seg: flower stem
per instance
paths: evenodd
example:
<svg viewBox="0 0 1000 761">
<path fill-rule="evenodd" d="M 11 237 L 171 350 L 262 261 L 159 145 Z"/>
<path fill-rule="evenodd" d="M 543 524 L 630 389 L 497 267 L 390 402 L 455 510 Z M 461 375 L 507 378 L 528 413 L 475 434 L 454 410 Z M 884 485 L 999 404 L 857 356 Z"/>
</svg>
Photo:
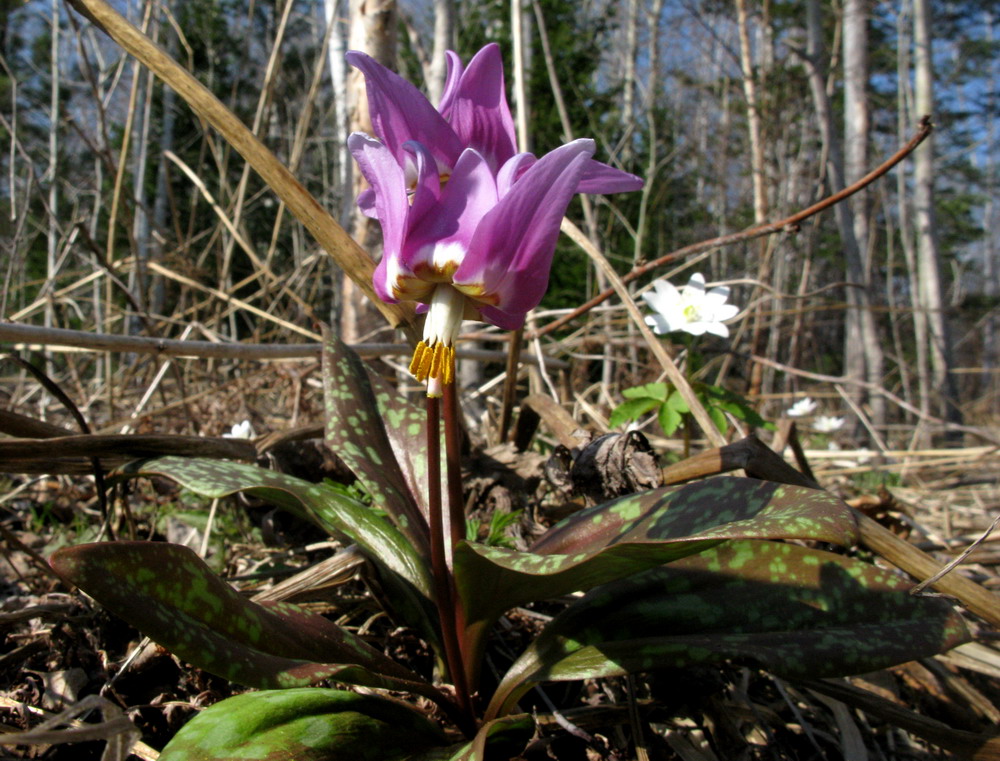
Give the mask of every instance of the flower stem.
<svg viewBox="0 0 1000 761">
<path fill-rule="evenodd" d="M 443 649 L 447 668 L 454 687 L 459 708 L 466 720 L 461 728 L 467 734 L 475 731 L 475 720 L 460 648 L 456 614 L 454 583 L 446 554 L 441 484 L 440 414 L 440 398 L 427 396 L 426 405 L 427 426 L 428 490 L 431 562 Z"/>
<path fill-rule="evenodd" d="M 447 470 L 447 481 L 451 543 L 452 550 L 456 546 L 457 542 L 466 538 L 466 530 L 461 465 L 461 434 L 458 422 L 458 403 L 454 382 L 444 386 L 443 393 L 444 421 Z"/>
</svg>

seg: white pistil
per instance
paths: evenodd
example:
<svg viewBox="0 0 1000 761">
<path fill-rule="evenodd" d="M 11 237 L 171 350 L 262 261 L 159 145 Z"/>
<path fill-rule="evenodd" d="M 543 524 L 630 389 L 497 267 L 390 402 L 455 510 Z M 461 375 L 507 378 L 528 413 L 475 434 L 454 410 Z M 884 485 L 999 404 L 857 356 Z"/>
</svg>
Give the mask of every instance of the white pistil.
<svg viewBox="0 0 1000 761">
<path fill-rule="evenodd" d="M 454 344 L 461 326 L 465 305 L 465 296 L 448 284 L 440 284 L 435 289 L 429 307 L 425 323 L 423 339 L 416 348 L 409 369 L 419 382 L 428 381 L 428 396 L 436 397 L 441 395 L 443 385 L 453 382 L 454 356 Z"/>
</svg>

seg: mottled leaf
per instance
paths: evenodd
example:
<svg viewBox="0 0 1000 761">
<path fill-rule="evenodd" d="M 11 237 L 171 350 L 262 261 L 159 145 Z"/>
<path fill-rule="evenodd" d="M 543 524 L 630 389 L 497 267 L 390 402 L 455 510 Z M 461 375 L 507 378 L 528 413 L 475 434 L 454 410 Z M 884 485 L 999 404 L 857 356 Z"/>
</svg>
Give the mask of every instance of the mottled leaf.
<svg viewBox="0 0 1000 761">
<path fill-rule="evenodd" d="M 285 474 L 231 462 L 173 457 L 166 457 L 129 464 L 118 473 L 125 476 L 163 476 L 202 496 L 218 499 L 239 492 L 261 497 L 332 532 L 343 534 L 360 547 L 379 571 L 379 581 L 408 624 L 415 627 L 431 642 L 437 643 L 437 613 L 433 608 L 429 565 L 402 533 L 371 508 L 339 491 L 323 485 L 307 482 Z"/>
<path fill-rule="evenodd" d="M 326 335 L 323 358 L 327 442 L 355 474 L 372 497 L 375 504 L 387 512 L 400 530 L 426 555 L 429 544 L 427 518 L 428 512 L 427 493 L 426 414 L 423 409 L 410 403 L 368 368 L 355 352 L 331 334 Z"/>
<path fill-rule="evenodd" d="M 348 758 L 352 761 L 404 761 L 427 749 L 443 745 L 445 738 L 433 724 L 407 705 L 382 698 L 323 688 L 301 688 L 284 690 L 244 693 L 218 703 L 196 715 L 176 734 L 160 755 L 160 761 L 323 761 Z"/>
<path fill-rule="evenodd" d="M 720 477 L 682 486 L 662 488 L 624 497 L 583 511 L 555 526 L 536 543 L 530 553 L 459 542 L 454 559 L 456 586 L 465 611 L 468 667 L 474 670 L 489 627 L 506 609 L 532 601 L 588 589 L 705 550 L 727 539 L 774 538 L 810 539 L 848 545 L 856 541 L 856 524 L 849 506 L 825 492 L 745 478 Z"/>
<path fill-rule="evenodd" d="M 554 619 L 505 676 L 486 715 L 504 715 L 533 683 L 550 680 L 572 680 L 731 660 L 756 664 L 787 678 L 815 678 L 861 673 L 941 652 L 966 641 L 969 635 L 961 618 L 946 599 L 909 595 L 910 584 L 897 574 L 849 557 L 790 544 L 760 541 L 733 541 L 667 565 L 595 589 Z"/>
<path fill-rule="evenodd" d="M 215 574 L 194 551 L 184 546 L 159 542 L 118 542 L 81 544 L 56 551 L 51 560 L 52 567 L 106 607 L 185 661 L 238 683 L 263 688 L 283 688 L 305 686 L 327 679 L 387 689 L 404 690 L 441 698 L 432 686 L 358 637 L 325 619 L 286 602 L 259 605 L 245 598 Z"/>
<path fill-rule="evenodd" d="M 552 527 L 531 548 L 535 554 L 573 554 L 594 552 L 615 544 L 675 540 L 683 538 L 790 538 L 813 539 L 847 546 L 856 542 L 856 523 L 849 506 L 827 492 L 747 478 L 717 477 L 679 486 L 673 486 L 626 496 L 579 512 Z"/>
</svg>

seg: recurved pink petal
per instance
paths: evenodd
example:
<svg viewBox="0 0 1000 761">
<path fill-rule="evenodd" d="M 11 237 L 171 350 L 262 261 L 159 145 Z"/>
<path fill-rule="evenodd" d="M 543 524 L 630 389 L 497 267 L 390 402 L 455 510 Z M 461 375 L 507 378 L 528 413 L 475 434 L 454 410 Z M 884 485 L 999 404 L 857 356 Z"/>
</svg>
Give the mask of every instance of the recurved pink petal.
<svg viewBox="0 0 1000 761">
<path fill-rule="evenodd" d="M 525 313 L 539 303 L 547 286 L 552 259 L 562 217 L 575 192 L 586 164 L 595 149 L 594 140 L 580 139 L 556 149 L 539 160 L 512 186 L 510 191 L 481 221 L 471 242 L 468 253 L 453 279 L 455 286 L 470 296 L 510 314 Z"/>
<path fill-rule="evenodd" d="M 421 276 L 437 282 L 448 281 L 463 261 L 480 220 L 497 204 L 496 182 L 485 158 L 473 149 L 466 149 L 457 162 L 449 180 L 444 186 L 437 204 L 421 217 L 409 233 L 403 256 L 406 266 Z"/>
<path fill-rule="evenodd" d="M 576 192 L 591 194 L 607 194 L 634 191 L 642 188 L 644 181 L 639 177 L 594 160 L 590 160 L 587 164 L 579 185 Z"/>
<path fill-rule="evenodd" d="M 464 69 L 461 59 L 454 51 L 449 50 L 445 52 L 446 58 L 446 78 L 441 100 L 437 110 L 443 114 L 450 106 Z"/>
<path fill-rule="evenodd" d="M 366 217 L 373 218 L 377 218 L 377 211 L 375 207 L 375 196 L 374 192 L 371 188 L 367 188 L 359 193 L 356 201 L 359 208 Z"/>
<path fill-rule="evenodd" d="M 356 51 L 349 51 L 346 55 L 347 61 L 364 73 L 370 114 L 375 133 L 392 151 L 398 162 L 403 166 L 406 157 L 403 146 L 407 141 L 415 140 L 426 146 L 437 160 L 447 167 L 453 166 L 461 151 L 462 145 L 452 128 L 416 87 L 398 75 L 383 66 L 366 54 Z"/>
<path fill-rule="evenodd" d="M 474 148 L 485 157 L 495 173 L 516 151 L 516 140 L 513 122 L 506 98 L 502 58 L 499 46 L 495 43 L 489 43 L 475 55 L 461 74 L 453 91 L 446 93 L 448 97 L 442 99 L 441 114 L 457 135 L 463 146 Z"/>
<path fill-rule="evenodd" d="M 512 186 L 538 159 L 531 153 L 519 153 L 504 163 L 497 175 L 497 186 L 499 195 L 501 198 L 505 196 Z"/>
<path fill-rule="evenodd" d="M 504 330 L 515 330 L 523 326 L 527 312 L 523 312 L 509 313 L 495 307 L 483 304 L 475 304 L 483 320 Z"/>
<path fill-rule="evenodd" d="M 404 171 L 389 149 L 380 142 L 362 133 L 354 133 L 349 136 L 348 146 L 363 175 L 370 185 L 374 196 L 374 209 L 381 226 L 383 235 L 383 256 L 374 275 L 373 284 L 379 297 L 388 303 L 395 303 L 399 297 L 395 295 L 399 290 L 398 277 L 413 273 L 399 273 L 397 266 L 406 232 L 410 207 L 405 182 Z"/>
<path fill-rule="evenodd" d="M 416 177 L 412 192 L 411 204 L 408 227 L 412 228 L 436 203 L 441 193 L 441 187 L 440 176 L 436 162 L 426 147 L 416 141 L 409 141 L 404 144 L 404 148 L 413 155 L 416 169 Z"/>
</svg>

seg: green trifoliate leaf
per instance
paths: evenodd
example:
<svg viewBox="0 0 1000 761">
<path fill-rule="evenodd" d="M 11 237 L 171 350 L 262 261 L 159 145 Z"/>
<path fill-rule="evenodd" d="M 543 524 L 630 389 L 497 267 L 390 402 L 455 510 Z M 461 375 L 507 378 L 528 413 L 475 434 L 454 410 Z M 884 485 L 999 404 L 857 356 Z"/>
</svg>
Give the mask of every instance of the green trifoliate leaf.
<svg viewBox="0 0 1000 761">
<path fill-rule="evenodd" d="M 645 397 L 632 399 L 622 403 L 615 408 L 610 415 L 608 424 L 611 429 L 637 419 L 648 412 L 660 406 L 662 402 L 655 399 Z"/>
<path fill-rule="evenodd" d="M 631 399 L 650 398 L 662 402 L 667 400 L 668 392 L 668 385 L 664 383 L 656 383 L 654 382 L 622 390 L 622 396 L 627 399 Z"/>
</svg>

